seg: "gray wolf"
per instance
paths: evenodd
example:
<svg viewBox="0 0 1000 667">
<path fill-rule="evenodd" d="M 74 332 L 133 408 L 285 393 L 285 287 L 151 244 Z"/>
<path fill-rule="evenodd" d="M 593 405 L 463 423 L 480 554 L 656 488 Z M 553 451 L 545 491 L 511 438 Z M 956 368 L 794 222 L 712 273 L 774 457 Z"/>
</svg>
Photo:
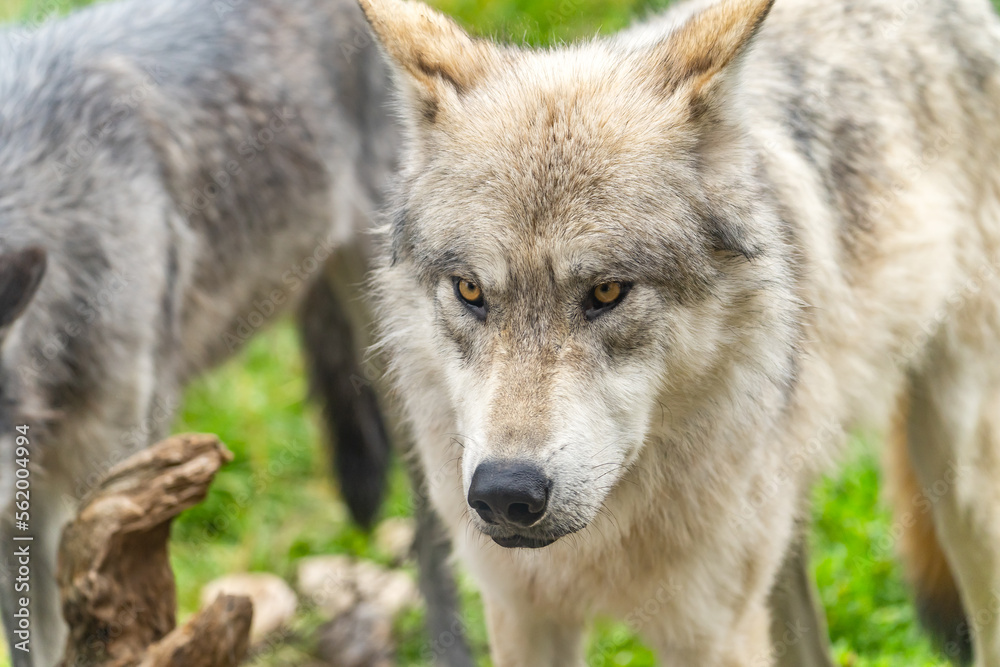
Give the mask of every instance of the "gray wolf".
<svg viewBox="0 0 1000 667">
<path fill-rule="evenodd" d="M 109 467 L 167 433 L 186 381 L 229 356 L 278 312 L 304 300 L 301 316 L 314 393 L 324 404 L 329 430 L 335 436 L 342 491 L 358 521 L 370 524 L 380 501 L 388 452 L 386 433 L 372 386 L 356 386 L 364 321 L 346 290 L 364 279 L 369 216 L 395 163 L 398 132 L 384 102 L 390 89 L 386 70 L 355 4 L 336 0 L 252 1 L 165 0 L 154 2 L 128 1 L 97 6 L 31 29 L 10 26 L 0 33 L 0 434 L 3 562 L 2 603 L 14 665 L 51 666 L 61 657 L 65 635 L 53 573 L 59 532 L 81 499 Z M 29 426 L 31 571 L 27 589 L 14 586 L 17 563 L 11 556 L 15 526 L 16 426 Z M 20 629 L 13 615 L 28 599 L 30 633 Z"/>
<path fill-rule="evenodd" d="M 846 431 L 860 424 L 884 428 L 895 417 L 909 466 L 950 579 L 920 582 L 931 606 L 954 583 L 959 608 L 936 614 L 945 633 L 962 634 L 953 621 L 964 612 L 976 665 L 1000 665 L 1000 231 L 1000 24 L 987 0 L 825 2 L 818 0 L 698 0 L 616 36 L 538 52 L 472 38 L 442 14 L 406 0 L 360 0 L 398 78 L 407 141 L 374 281 L 381 335 L 434 504 L 484 597 L 495 665 L 580 665 L 583 627 L 598 613 L 623 618 L 650 640 L 665 664 L 713 667 L 771 665 L 786 647 L 770 640 L 767 596 L 805 510 L 809 484 L 836 459 Z"/>
</svg>

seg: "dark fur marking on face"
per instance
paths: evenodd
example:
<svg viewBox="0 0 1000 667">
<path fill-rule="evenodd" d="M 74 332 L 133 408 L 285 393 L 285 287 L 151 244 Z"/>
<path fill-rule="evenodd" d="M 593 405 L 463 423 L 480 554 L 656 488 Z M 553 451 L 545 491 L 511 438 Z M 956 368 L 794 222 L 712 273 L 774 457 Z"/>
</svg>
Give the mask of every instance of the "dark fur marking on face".
<svg viewBox="0 0 1000 667">
<path fill-rule="evenodd" d="M 431 242 L 424 235 L 419 224 L 404 206 L 396 209 L 393 215 L 391 251 L 392 265 L 408 260 L 412 263 L 420 280 L 429 290 L 435 288 L 439 280 L 456 275 L 467 278 L 475 278 L 470 273 L 471 269 L 465 259 L 467 245 L 462 238 L 447 238 L 444 244 Z"/>
<path fill-rule="evenodd" d="M 640 313 L 622 314 L 616 325 L 607 327 L 604 331 L 601 340 L 602 349 L 611 366 L 621 362 L 635 363 L 637 353 L 648 351 L 647 356 L 651 364 L 658 360 L 660 350 L 654 350 L 650 349 L 658 339 L 653 333 L 661 328 L 652 324 L 657 318 L 657 313 L 651 312 L 638 312 Z M 661 307 L 666 308 L 668 303 L 664 302 Z"/>
<path fill-rule="evenodd" d="M 474 332 L 470 331 L 469 326 L 483 327 L 483 323 L 477 320 L 474 315 L 463 308 L 461 313 L 456 316 L 448 313 L 448 309 L 457 308 L 457 304 L 448 303 L 444 305 L 435 294 L 433 301 L 436 315 L 435 320 L 441 333 L 454 344 L 460 355 L 462 364 L 466 366 L 470 365 L 474 359 L 476 346 Z"/>
<path fill-rule="evenodd" d="M 706 219 L 706 229 L 710 238 L 712 251 L 725 252 L 743 256 L 748 261 L 755 259 L 763 253 L 762 249 L 749 239 L 745 229 L 741 223 L 735 223 L 724 219 L 711 212 Z"/>
</svg>

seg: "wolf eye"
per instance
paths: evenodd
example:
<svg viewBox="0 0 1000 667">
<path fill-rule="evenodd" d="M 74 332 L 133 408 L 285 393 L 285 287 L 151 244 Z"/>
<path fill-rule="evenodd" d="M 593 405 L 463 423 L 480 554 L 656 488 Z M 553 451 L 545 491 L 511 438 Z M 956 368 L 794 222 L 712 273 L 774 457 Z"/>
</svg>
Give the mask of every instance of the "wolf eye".
<svg viewBox="0 0 1000 667">
<path fill-rule="evenodd" d="M 482 295 L 480 287 L 472 282 L 461 278 L 458 282 L 458 288 L 460 296 L 462 299 L 471 304 L 476 304 L 482 300 Z"/>
<path fill-rule="evenodd" d="M 612 303 L 618 298 L 621 293 L 622 289 L 621 283 L 615 282 L 608 282 L 600 285 L 595 288 L 593 293 L 596 300 L 602 304 L 607 305 Z"/>
<path fill-rule="evenodd" d="M 485 305 L 482 290 L 476 283 L 467 279 L 453 276 L 453 280 L 456 297 L 466 305 L 481 320 L 485 319 Z"/>
<path fill-rule="evenodd" d="M 588 295 L 583 305 L 586 320 L 592 320 L 615 307 L 621 302 L 631 289 L 631 284 L 616 281 L 611 281 L 597 285 Z"/>
</svg>

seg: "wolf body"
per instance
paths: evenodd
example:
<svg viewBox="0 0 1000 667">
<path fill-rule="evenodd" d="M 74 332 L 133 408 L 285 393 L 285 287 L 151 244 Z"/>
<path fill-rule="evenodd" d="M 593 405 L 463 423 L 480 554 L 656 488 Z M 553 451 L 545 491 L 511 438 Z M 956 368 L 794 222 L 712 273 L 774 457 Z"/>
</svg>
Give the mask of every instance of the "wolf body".
<svg viewBox="0 0 1000 667">
<path fill-rule="evenodd" d="M 386 108 L 388 75 L 356 4 L 338 0 L 166 1 L 105 3 L 29 29 L 13 25 L 0 33 L 0 391 L 0 492 L 4 577 L 0 596 L 14 665 L 50 667 L 61 657 L 65 638 L 54 574 L 60 528 L 108 468 L 169 432 L 184 383 L 229 356 L 279 312 L 309 295 L 303 316 L 313 384 L 338 439 L 344 493 L 357 519 L 370 523 L 379 502 L 387 456 L 385 431 L 371 385 L 363 384 L 354 337 L 364 324 L 353 303 L 339 293 L 364 281 L 369 215 L 395 162 L 399 134 Z M 30 446 L 30 512 L 27 532 L 15 524 L 16 427 L 25 425 Z M 12 552 L 14 536 L 32 535 L 29 586 L 15 590 L 18 562 Z M 30 611 L 30 634 L 13 615 L 26 606 Z M 331 288 L 328 266 L 340 283 Z"/>
<path fill-rule="evenodd" d="M 824 2 L 815 0 L 731 0 L 688 3 L 620 35 L 538 52 L 471 38 L 452 21 L 416 2 L 360 0 L 399 77 L 408 146 L 385 230 L 382 260 L 374 279 L 383 339 L 435 506 L 483 593 L 495 665 L 580 665 L 583 627 L 597 614 L 621 617 L 650 641 L 666 664 L 713 667 L 772 665 L 803 637 L 770 640 L 767 596 L 803 512 L 810 483 L 835 460 L 848 428 L 887 425 L 903 396 L 909 409 L 897 421 L 914 475 L 966 614 L 977 666 L 1000 666 L 1000 187 L 1000 23 L 986 0 Z"/>
</svg>

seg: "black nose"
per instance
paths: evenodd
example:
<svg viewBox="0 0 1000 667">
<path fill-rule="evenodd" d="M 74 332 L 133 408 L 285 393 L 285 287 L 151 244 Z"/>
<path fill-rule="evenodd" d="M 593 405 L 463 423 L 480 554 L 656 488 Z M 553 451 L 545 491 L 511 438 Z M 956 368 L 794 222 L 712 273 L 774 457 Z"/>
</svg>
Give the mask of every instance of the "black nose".
<svg viewBox="0 0 1000 667">
<path fill-rule="evenodd" d="M 529 463 L 507 462 L 487 462 L 479 465 L 473 475 L 467 502 L 485 522 L 493 524 L 503 521 L 527 527 L 538 521 L 544 513 L 547 504 L 550 481 L 538 467 Z"/>
</svg>

